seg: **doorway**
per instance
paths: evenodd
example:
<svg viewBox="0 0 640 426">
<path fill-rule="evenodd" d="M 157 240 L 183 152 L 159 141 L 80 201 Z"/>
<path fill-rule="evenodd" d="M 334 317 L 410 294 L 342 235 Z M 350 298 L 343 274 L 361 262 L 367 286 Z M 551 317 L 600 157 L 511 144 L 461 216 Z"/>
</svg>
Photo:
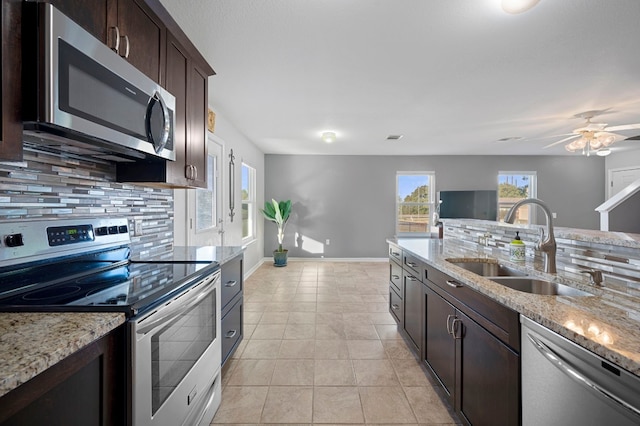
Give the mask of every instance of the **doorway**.
<svg viewBox="0 0 640 426">
<path fill-rule="evenodd" d="M 182 230 L 176 226 L 174 230 L 175 245 L 202 246 L 224 246 L 224 222 L 222 212 L 223 182 L 222 163 L 224 147 L 223 140 L 209 132 L 207 140 L 207 189 L 186 189 L 184 203 L 186 204 L 184 226 Z M 176 195 L 175 200 L 176 206 L 180 201 Z M 176 208 L 176 220 L 179 213 Z M 175 223 L 181 223 L 177 219 Z"/>
<path fill-rule="evenodd" d="M 609 170 L 608 198 L 610 198 L 632 183 L 639 179 L 640 179 L 640 167 L 632 167 L 634 168 L 614 169 Z"/>
</svg>

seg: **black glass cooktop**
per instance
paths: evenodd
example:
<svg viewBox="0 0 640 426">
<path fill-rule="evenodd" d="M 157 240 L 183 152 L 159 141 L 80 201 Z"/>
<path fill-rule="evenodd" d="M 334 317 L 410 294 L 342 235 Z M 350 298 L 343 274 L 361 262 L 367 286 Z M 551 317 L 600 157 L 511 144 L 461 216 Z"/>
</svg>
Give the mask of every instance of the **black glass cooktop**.
<svg viewBox="0 0 640 426">
<path fill-rule="evenodd" d="M 124 312 L 130 317 L 158 304 L 207 275 L 216 270 L 220 266 L 215 262 L 190 263 L 182 262 L 174 262 L 134 263 L 129 261 L 129 247 L 122 247 L 115 250 L 66 259 L 57 262 L 23 266 L 0 272 L 0 311 L 113 311 Z"/>
</svg>

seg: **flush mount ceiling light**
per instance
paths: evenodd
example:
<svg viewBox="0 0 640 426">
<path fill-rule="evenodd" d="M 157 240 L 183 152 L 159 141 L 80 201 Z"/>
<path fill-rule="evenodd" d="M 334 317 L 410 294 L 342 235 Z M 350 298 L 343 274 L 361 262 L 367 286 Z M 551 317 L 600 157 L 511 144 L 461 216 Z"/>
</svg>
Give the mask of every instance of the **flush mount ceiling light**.
<svg viewBox="0 0 640 426">
<path fill-rule="evenodd" d="M 402 135 L 395 134 L 393 135 L 388 135 L 386 138 L 386 140 L 399 140 L 404 136 Z"/>
<path fill-rule="evenodd" d="M 611 154 L 611 149 L 607 148 L 605 148 L 597 151 L 596 154 L 599 156 L 607 156 Z"/>
<path fill-rule="evenodd" d="M 331 131 L 326 131 L 321 134 L 321 137 L 324 142 L 329 143 L 335 142 L 336 138 L 336 133 Z"/>
<path fill-rule="evenodd" d="M 506 12 L 512 14 L 517 14 L 522 13 L 534 7 L 540 0 L 502 0 L 501 5 L 502 3 L 502 9 Z"/>
<path fill-rule="evenodd" d="M 335 132 L 329 131 L 327 131 L 322 133 L 321 137 L 324 142 L 329 143 L 335 142 L 336 138 L 337 137 Z"/>
</svg>

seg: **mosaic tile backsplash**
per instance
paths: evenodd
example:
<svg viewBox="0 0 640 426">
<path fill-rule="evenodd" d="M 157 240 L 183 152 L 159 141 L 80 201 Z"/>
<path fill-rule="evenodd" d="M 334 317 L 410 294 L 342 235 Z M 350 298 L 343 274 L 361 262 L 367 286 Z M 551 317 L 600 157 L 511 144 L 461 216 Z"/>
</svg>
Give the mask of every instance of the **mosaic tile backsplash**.
<svg viewBox="0 0 640 426">
<path fill-rule="evenodd" d="M 633 234 L 561 228 L 555 228 L 557 269 L 580 275 L 579 271 L 590 268 L 601 270 L 605 277 L 606 284 L 616 291 L 640 296 L 640 234 Z M 499 254 L 509 258 L 509 245 L 517 230 L 526 247 L 526 258 L 528 263 L 538 270 L 543 271 L 543 256 L 535 248 L 540 238 L 540 225 L 515 225 L 483 220 L 458 220 L 446 219 L 444 223 L 444 239 L 453 239 L 484 254 Z"/>
<path fill-rule="evenodd" d="M 14 221 L 22 219 L 64 219 L 88 217 L 125 217 L 129 219 L 132 253 L 137 254 L 143 251 L 163 252 L 170 250 L 173 243 L 173 191 L 169 189 L 151 188 L 123 183 L 116 183 L 115 178 L 115 164 L 107 161 L 85 158 L 68 153 L 52 153 L 39 150 L 34 146 L 25 145 L 24 162 L 20 164 L 0 163 L 0 221 Z M 142 221 L 142 236 L 134 236 L 133 232 L 135 219 Z"/>
</svg>

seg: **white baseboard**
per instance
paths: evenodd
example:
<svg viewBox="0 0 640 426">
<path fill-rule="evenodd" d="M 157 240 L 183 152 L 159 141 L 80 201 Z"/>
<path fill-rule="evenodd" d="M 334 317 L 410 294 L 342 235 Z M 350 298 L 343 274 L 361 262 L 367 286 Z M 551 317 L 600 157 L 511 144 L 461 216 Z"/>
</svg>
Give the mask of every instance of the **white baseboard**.
<svg viewBox="0 0 640 426">
<path fill-rule="evenodd" d="M 377 262 L 389 262 L 389 257 L 379 258 L 310 258 L 292 257 L 288 257 L 288 261 L 295 262 L 349 262 L 354 263 Z M 269 262 L 273 262 L 273 257 L 264 257 L 258 266 L 259 266 L 263 263 Z"/>
<path fill-rule="evenodd" d="M 258 261 L 256 265 L 254 265 L 251 269 L 244 272 L 244 280 L 245 280 L 251 276 L 267 259 L 268 258 L 263 258 Z"/>
</svg>

